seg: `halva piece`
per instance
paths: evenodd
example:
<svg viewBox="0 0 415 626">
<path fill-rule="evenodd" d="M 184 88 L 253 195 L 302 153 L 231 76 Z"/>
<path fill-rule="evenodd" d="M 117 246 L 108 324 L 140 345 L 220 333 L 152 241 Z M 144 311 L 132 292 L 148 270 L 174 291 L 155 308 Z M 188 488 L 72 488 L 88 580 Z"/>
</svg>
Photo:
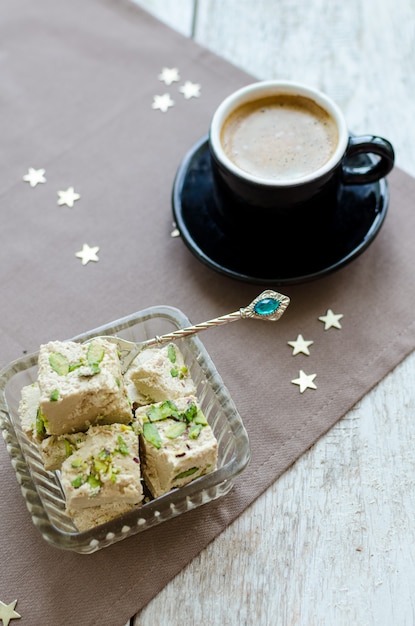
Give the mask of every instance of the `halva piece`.
<svg viewBox="0 0 415 626">
<path fill-rule="evenodd" d="M 21 392 L 21 398 L 18 409 L 23 430 L 30 439 L 34 440 L 38 447 L 46 470 L 50 471 L 60 469 L 63 462 L 73 451 L 77 449 L 86 436 L 84 432 L 62 435 L 46 435 L 43 420 L 41 416 L 39 405 L 40 399 L 40 391 L 37 382 L 24 387 Z"/>
<path fill-rule="evenodd" d="M 138 438 L 132 427 L 120 424 L 114 424 L 106 426 L 92 426 L 87 432 L 85 442 L 69 457 L 63 462 L 61 470 L 61 481 L 65 493 L 68 514 L 75 510 L 104 505 L 139 504 L 143 498 L 143 493 L 141 481 L 140 463 L 138 453 Z"/>
<path fill-rule="evenodd" d="M 127 372 L 127 378 L 135 387 L 139 394 L 138 398 L 132 397 L 131 400 L 137 400 L 139 404 L 147 404 L 151 402 L 158 402 L 168 398 L 173 400 L 180 397 L 194 395 L 196 391 L 194 383 L 186 366 L 181 352 L 175 344 L 170 343 L 162 348 L 150 348 L 139 353 Z"/>
<path fill-rule="evenodd" d="M 127 512 L 135 509 L 137 505 L 135 504 L 122 503 L 113 503 L 81 509 L 74 509 L 70 511 L 70 515 L 75 525 L 79 531 L 83 531 L 88 530 L 105 523 Z"/>
<path fill-rule="evenodd" d="M 97 424 L 128 423 L 131 419 L 131 409 L 125 389 L 116 345 L 108 341 L 98 338 L 87 344 L 53 341 L 41 346 L 38 360 L 39 368 L 37 380 L 40 392 L 40 415 L 37 421 L 43 421 L 44 433 L 58 435 L 88 430 L 89 425 Z"/>
<path fill-rule="evenodd" d="M 21 391 L 21 397 L 18 408 L 18 412 L 20 417 L 22 429 L 30 438 L 37 439 L 39 438 L 39 433 L 37 433 L 37 426 L 43 435 L 44 427 L 43 423 L 37 423 L 40 397 L 40 391 L 37 382 L 35 382 L 30 385 L 24 386 Z"/>
<path fill-rule="evenodd" d="M 140 433 L 140 451 L 143 477 L 153 497 L 158 497 L 175 488 L 181 487 L 202 475 L 210 473 L 216 469 L 217 462 L 218 444 L 213 432 L 194 396 L 190 396 L 157 403 L 151 406 L 141 407 L 136 410 L 136 419 Z"/>
<path fill-rule="evenodd" d="M 58 470 L 61 468 L 63 462 L 80 447 L 86 438 L 86 433 L 82 432 L 62 435 L 52 435 L 48 436 L 38 443 L 38 446 L 41 454 L 45 469 L 49 471 Z"/>
</svg>

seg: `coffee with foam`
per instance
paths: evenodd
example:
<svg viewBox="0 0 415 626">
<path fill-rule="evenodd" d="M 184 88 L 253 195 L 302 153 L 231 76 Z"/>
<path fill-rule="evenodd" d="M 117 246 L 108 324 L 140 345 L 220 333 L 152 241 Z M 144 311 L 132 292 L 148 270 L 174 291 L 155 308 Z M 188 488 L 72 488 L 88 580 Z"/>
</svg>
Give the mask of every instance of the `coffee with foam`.
<svg viewBox="0 0 415 626">
<path fill-rule="evenodd" d="M 294 95 L 281 93 L 247 102 L 236 108 L 223 123 L 221 131 L 221 143 L 225 153 L 235 166 L 257 178 L 274 182 L 290 183 L 319 170 L 333 155 L 338 143 L 338 130 L 336 122 L 328 112 L 311 99 L 300 95 Z"/>
</svg>

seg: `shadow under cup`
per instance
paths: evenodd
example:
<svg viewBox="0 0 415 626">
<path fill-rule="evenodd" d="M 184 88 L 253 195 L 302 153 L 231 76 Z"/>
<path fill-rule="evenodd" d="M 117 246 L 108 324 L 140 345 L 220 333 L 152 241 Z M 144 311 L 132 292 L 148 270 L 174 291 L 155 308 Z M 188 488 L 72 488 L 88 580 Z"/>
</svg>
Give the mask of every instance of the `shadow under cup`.
<svg viewBox="0 0 415 626">
<path fill-rule="evenodd" d="M 249 245 L 251 238 L 278 236 L 281 253 L 293 255 L 292 243 L 294 236 L 297 249 L 301 246 L 301 254 L 312 254 L 316 245 L 326 245 L 325 232 L 333 233 L 331 221 L 339 219 L 341 189 L 348 185 L 369 185 L 381 179 L 392 170 L 394 163 L 394 153 L 392 145 L 385 139 L 370 135 L 357 137 L 348 134 L 343 116 L 336 105 L 323 94 L 298 85 L 272 82 L 256 83 L 234 93 L 220 105 L 213 117 L 209 135 L 209 148 L 211 156 L 215 199 L 219 219 L 223 228 L 232 230 L 241 245 Z M 291 181 L 278 182 L 262 179 L 244 171 L 233 162 L 226 153 L 221 142 L 221 130 L 232 112 L 242 105 L 264 97 L 271 98 L 286 93 L 301 99 L 311 99 L 332 116 L 338 129 L 338 144 L 327 164 L 313 173 Z"/>
</svg>

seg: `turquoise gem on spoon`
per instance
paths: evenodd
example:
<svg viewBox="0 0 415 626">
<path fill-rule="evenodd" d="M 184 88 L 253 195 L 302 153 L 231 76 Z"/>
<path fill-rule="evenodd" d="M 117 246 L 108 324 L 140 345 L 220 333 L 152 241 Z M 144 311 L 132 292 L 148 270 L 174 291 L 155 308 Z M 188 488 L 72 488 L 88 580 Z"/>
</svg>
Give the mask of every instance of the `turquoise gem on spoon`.
<svg viewBox="0 0 415 626">
<path fill-rule="evenodd" d="M 265 298 L 260 300 L 255 304 L 254 309 L 255 313 L 262 316 L 266 316 L 271 315 L 279 308 L 281 303 L 280 300 L 272 298 Z"/>
</svg>

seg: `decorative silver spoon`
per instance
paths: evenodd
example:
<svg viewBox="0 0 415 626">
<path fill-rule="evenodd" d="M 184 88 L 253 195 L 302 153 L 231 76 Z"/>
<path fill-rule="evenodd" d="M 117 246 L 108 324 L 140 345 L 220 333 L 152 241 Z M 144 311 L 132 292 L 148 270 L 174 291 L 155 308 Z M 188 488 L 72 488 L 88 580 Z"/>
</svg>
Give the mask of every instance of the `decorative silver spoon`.
<svg viewBox="0 0 415 626">
<path fill-rule="evenodd" d="M 124 374 L 133 361 L 143 349 L 153 347 L 159 346 L 179 338 L 183 338 L 200 332 L 204 330 L 244 318 L 248 318 L 259 319 L 269 321 L 276 321 L 280 319 L 290 302 L 289 297 L 272 290 L 265 290 L 248 305 L 233 313 L 227 314 L 192 326 L 159 336 L 153 338 L 139 343 L 133 342 L 114 336 L 102 336 L 101 338 L 116 343 L 121 356 L 122 370 Z M 95 338 L 89 339 L 86 343 L 92 342 Z"/>
</svg>

